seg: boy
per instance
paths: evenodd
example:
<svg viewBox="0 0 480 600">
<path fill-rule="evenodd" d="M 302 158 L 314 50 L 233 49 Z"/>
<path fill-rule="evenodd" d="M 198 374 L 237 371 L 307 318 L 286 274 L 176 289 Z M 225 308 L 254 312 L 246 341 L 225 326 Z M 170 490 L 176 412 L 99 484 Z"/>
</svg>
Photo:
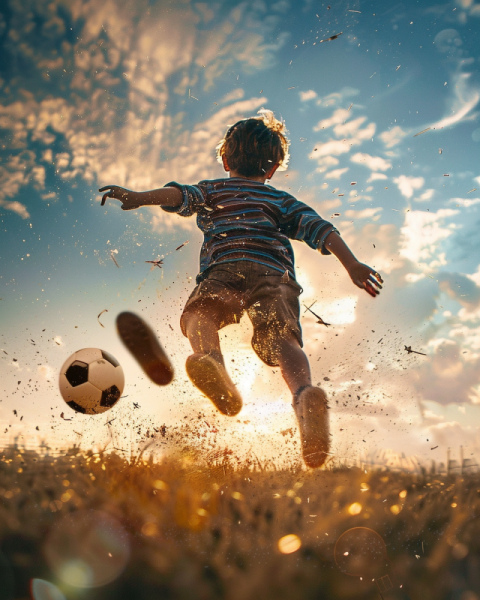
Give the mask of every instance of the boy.
<svg viewBox="0 0 480 600">
<path fill-rule="evenodd" d="M 148 205 L 159 205 L 166 211 L 185 216 L 197 214 L 197 224 L 204 234 L 197 285 L 187 302 L 181 318 L 182 333 L 189 339 L 194 354 L 187 358 L 186 369 L 191 380 L 224 415 L 235 416 L 242 408 L 242 398 L 226 371 L 217 332 L 226 325 L 238 322 L 244 311 L 250 317 L 254 330 L 252 347 L 264 363 L 270 366 L 279 366 L 293 397 L 293 404 L 299 425 L 304 461 L 308 467 L 321 467 L 328 456 L 330 441 L 327 397 L 322 389 L 312 386 L 308 360 L 302 349 L 299 296 L 302 291 L 295 278 L 293 250 L 289 239 L 301 240 L 324 254 L 334 254 L 343 264 L 355 285 L 364 289 L 374 298 L 380 291 L 382 279 L 375 270 L 357 261 L 332 224 L 324 220 L 312 209 L 289 194 L 265 184 L 278 169 L 285 170 L 289 156 L 284 123 L 275 119 L 272 112 L 262 109 L 259 116 L 242 120 L 231 126 L 217 147 L 217 158 L 230 175 L 227 179 L 202 181 L 194 186 L 170 182 L 163 188 L 145 192 L 133 192 L 117 186 L 105 186 L 98 191 L 103 192 L 102 206 L 108 197 L 120 200 L 125 211 Z M 159 384 L 169 383 L 174 375 L 170 363 L 147 325 L 132 313 L 123 313 L 116 319 L 120 336 L 151 378 Z"/>
</svg>

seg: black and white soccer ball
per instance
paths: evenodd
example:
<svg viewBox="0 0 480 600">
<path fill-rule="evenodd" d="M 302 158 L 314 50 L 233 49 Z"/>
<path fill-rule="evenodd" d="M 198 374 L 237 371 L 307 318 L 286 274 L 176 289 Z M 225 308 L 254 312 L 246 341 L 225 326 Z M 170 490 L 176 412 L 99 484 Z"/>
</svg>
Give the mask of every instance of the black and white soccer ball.
<svg viewBox="0 0 480 600">
<path fill-rule="evenodd" d="M 76 352 L 66 360 L 61 369 L 59 381 L 60 393 L 67 404 L 75 411 L 86 414 L 97 414 L 105 412 L 114 406 L 122 395 L 125 383 L 123 369 L 115 358 L 106 351 L 95 348 L 86 348 Z"/>
</svg>

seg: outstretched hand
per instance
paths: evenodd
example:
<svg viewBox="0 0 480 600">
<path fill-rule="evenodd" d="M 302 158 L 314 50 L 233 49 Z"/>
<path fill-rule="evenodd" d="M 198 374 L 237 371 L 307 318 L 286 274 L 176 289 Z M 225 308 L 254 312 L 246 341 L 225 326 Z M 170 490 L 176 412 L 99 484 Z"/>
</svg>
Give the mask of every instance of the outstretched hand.
<svg viewBox="0 0 480 600">
<path fill-rule="evenodd" d="M 104 206 L 107 198 L 112 198 L 118 200 L 122 202 L 121 210 L 132 210 L 142 205 L 138 203 L 135 198 L 135 192 L 126 189 L 121 187 L 112 185 L 101 187 L 98 192 L 105 192 L 102 197 L 101 206 Z"/>
<path fill-rule="evenodd" d="M 373 297 L 377 296 L 382 288 L 383 279 L 378 272 L 367 265 L 356 261 L 348 270 L 349 274 L 353 282 L 356 286 L 364 289 Z"/>
</svg>

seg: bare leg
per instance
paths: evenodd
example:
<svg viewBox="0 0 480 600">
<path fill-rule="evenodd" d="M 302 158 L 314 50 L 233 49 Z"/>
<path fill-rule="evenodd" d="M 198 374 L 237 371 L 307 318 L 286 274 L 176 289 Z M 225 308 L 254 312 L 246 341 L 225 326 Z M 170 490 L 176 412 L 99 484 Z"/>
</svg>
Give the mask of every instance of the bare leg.
<svg viewBox="0 0 480 600">
<path fill-rule="evenodd" d="M 218 332 L 213 313 L 203 310 L 202 312 L 192 313 L 186 316 L 185 329 L 193 350 L 194 354 L 187 358 L 186 367 L 187 373 L 192 383 L 210 399 L 221 413 L 228 416 L 235 416 L 242 409 L 242 398 L 226 371 L 220 346 Z"/>
<path fill-rule="evenodd" d="M 218 331 L 213 318 L 208 314 L 208 310 L 202 312 L 190 313 L 186 318 L 186 330 L 187 336 L 194 352 L 200 354 L 212 354 L 217 358 L 221 356 L 221 352 Z"/>
<path fill-rule="evenodd" d="M 308 359 L 295 337 L 292 336 L 282 342 L 279 361 L 283 376 L 294 397 L 293 406 L 298 421 L 303 455 L 305 463 L 308 467 L 317 468 L 323 465 L 329 454 L 330 448 L 329 419 L 326 393 L 320 388 L 312 386 Z"/>
<path fill-rule="evenodd" d="M 279 363 L 283 377 L 293 395 L 302 387 L 311 385 L 311 378 L 309 362 L 307 357 L 300 346 L 297 339 L 292 335 L 287 338 L 281 340 L 279 359 Z"/>
</svg>

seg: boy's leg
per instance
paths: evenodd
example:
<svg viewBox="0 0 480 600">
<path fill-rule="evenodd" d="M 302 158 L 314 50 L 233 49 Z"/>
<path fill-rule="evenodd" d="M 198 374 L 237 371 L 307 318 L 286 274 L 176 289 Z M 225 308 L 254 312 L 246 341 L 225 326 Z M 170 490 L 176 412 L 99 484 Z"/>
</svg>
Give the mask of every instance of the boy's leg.
<svg viewBox="0 0 480 600">
<path fill-rule="evenodd" d="M 279 351 L 278 360 L 283 376 L 293 395 L 293 405 L 299 425 L 304 460 L 307 466 L 317 468 L 323 465 L 329 453 L 330 441 L 328 407 L 326 394 L 322 389 L 311 385 L 310 369 L 308 359 L 295 336 L 293 334 L 283 338 L 279 342 Z"/>
<path fill-rule="evenodd" d="M 219 341 L 216 315 L 214 310 L 203 307 L 197 311 L 191 310 L 183 316 L 184 328 L 193 350 L 194 354 L 188 357 L 186 364 L 187 374 L 196 387 L 202 391 L 214 404 L 221 413 L 230 416 L 238 414 L 242 407 L 242 399 L 234 384 L 231 380 L 225 368 Z"/>
<path fill-rule="evenodd" d="M 212 354 L 223 363 L 223 358 L 221 351 L 216 321 L 208 310 L 203 309 L 202 312 L 192 312 L 185 316 L 185 331 L 194 352 L 198 354 Z"/>
<path fill-rule="evenodd" d="M 311 385 L 311 377 L 308 359 L 295 336 L 292 334 L 280 340 L 279 347 L 278 361 L 282 372 L 283 377 L 293 395 L 294 395 L 302 388 Z"/>
</svg>

